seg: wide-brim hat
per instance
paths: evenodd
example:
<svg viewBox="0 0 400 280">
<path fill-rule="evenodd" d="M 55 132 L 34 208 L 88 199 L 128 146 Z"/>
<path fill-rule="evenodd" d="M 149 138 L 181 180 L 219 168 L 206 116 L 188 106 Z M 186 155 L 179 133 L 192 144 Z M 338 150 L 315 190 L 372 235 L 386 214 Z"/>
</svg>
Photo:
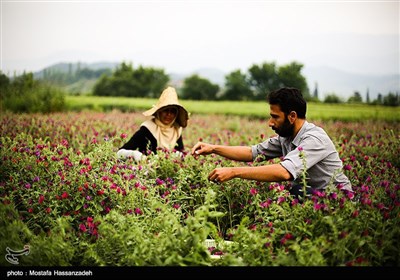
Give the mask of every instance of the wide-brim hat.
<svg viewBox="0 0 400 280">
<path fill-rule="evenodd" d="M 180 126 L 185 127 L 187 126 L 187 122 L 189 118 L 189 114 L 185 108 L 179 103 L 177 94 L 175 88 L 171 87 L 167 87 L 162 93 L 157 103 L 158 104 L 153 105 L 152 108 L 142 113 L 146 116 L 151 116 L 153 115 L 160 109 L 167 106 L 177 106 L 178 108 L 178 114 L 176 118 L 176 120 Z"/>
</svg>

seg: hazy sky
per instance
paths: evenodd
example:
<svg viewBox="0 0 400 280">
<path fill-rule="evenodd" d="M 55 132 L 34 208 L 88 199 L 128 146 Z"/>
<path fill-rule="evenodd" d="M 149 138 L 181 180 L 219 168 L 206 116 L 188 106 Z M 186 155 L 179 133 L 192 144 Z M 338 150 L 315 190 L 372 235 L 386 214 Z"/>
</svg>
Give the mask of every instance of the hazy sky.
<svg viewBox="0 0 400 280">
<path fill-rule="evenodd" d="M 186 72 L 201 68 L 216 68 L 228 72 L 238 69 L 246 69 L 252 65 L 264 62 L 275 62 L 280 65 L 296 61 L 307 66 L 328 66 L 350 72 L 366 74 L 399 74 L 399 28 L 400 6 L 398 1 L 250 1 L 217 0 L 151 1 L 33 1 L 1 0 L 1 69 L 5 74 L 17 71 L 37 71 L 58 62 L 120 62 L 124 61 L 131 62 L 134 67 L 140 65 L 165 68 L 167 72 Z"/>
</svg>

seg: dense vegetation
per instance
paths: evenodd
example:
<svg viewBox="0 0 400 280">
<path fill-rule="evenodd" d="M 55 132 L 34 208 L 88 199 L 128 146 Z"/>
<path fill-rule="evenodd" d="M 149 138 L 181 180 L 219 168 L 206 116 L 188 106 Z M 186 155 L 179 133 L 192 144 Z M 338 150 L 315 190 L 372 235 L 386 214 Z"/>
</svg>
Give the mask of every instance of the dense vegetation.
<svg viewBox="0 0 400 280">
<path fill-rule="evenodd" d="M 30 112 L 34 113 L 39 112 L 43 113 L 58 112 L 65 110 L 66 106 L 65 99 L 65 92 L 54 86 L 39 80 L 35 80 L 32 73 L 26 73 L 12 80 L 0 72 L 0 112 L 8 111 L 15 112 Z"/>
<path fill-rule="evenodd" d="M 400 149 L 399 122 L 370 121 L 348 122 L 332 121 L 318 122 L 331 136 L 338 149 L 346 173 L 353 185 L 355 197 L 334 188 L 316 194 L 302 203 L 289 195 L 283 183 L 264 183 L 237 179 L 221 184 L 215 184 L 207 180 L 207 174 L 216 166 L 239 166 L 243 163 L 228 161 L 216 155 L 195 159 L 187 153 L 198 140 L 235 145 L 249 145 L 263 140 L 272 134 L 263 120 L 231 116 L 193 114 L 184 133 L 186 151 L 182 157 L 162 150 L 138 164 L 132 160 L 121 161 L 116 158 L 116 151 L 138 127 L 143 120 L 141 113 L 123 113 L 114 111 L 108 112 L 80 112 L 61 114 L 1 114 L 0 119 L 2 134 L 0 140 L 0 250 L 4 252 L 7 247 L 18 251 L 29 245 L 30 254 L 17 257 L 20 265 L 56 266 L 236 266 L 400 266 L 400 163 L 399 159 Z M 1 266 L 13 266 L 2 257 Z M 206 245 L 207 238 L 217 242 L 212 245 Z M 257 160 L 252 165 L 269 164 Z"/>
</svg>

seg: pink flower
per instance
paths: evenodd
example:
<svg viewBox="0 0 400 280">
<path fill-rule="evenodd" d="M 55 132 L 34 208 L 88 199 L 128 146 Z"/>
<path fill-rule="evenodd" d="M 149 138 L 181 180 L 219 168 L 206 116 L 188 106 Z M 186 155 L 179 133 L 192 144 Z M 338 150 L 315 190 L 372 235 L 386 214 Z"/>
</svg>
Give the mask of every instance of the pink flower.
<svg viewBox="0 0 400 280">
<path fill-rule="evenodd" d="M 143 213 L 141 209 L 139 208 L 135 208 L 135 212 L 134 210 L 135 214 L 140 215 L 144 214 Z"/>
<path fill-rule="evenodd" d="M 65 199 L 69 197 L 68 193 L 66 192 L 65 192 L 61 195 L 62 199 Z"/>
<path fill-rule="evenodd" d="M 85 225 L 84 224 L 80 224 L 79 226 L 79 230 L 83 232 L 86 232 L 87 230 Z"/>
<path fill-rule="evenodd" d="M 174 203 L 173 208 L 178 209 L 180 208 L 180 204 L 175 204 Z"/>
<path fill-rule="evenodd" d="M 279 197 L 277 200 L 277 204 L 280 204 L 286 200 L 286 198 L 284 197 Z"/>
<path fill-rule="evenodd" d="M 352 166 L 347 164 L 347 165 L 344 166 L 343 169 L 348 171 L 352 169 Z"/>
<path fill-rule="evenodd" d="M 63 139 L 61 143 L 63 146 L 68 147 L 69 145 L 68 141 L 65 139 Z"/>
<path fill-rule="evenodd" d="M 350 191 L 348 193 L 347 191 L 347 196 L 349 199 L 353 199 L 354 197 L 354 193 Z"/>
</svg>

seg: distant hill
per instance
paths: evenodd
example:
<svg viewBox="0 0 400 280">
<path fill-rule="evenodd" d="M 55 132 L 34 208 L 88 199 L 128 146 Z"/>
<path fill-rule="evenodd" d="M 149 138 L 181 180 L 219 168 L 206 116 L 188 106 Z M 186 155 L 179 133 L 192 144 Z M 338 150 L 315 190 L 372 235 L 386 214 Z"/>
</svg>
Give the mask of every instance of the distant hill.
<svg viewBox="0 0 400 280">
<path fill-rule="evenodd" d="M 317 86 L 319 97 L 321 100 L 328 94 L 333 93 L 346 99 L 354 94 L 357 90 L 364 99 L 368 90 L 371 100 L 375 99 L 379 93 L 386 95 L 390 92 L 396 93 L 400 93 L 400 75 L 365 75 L 347 72 L 326 66 L 316 67 L 308 67 L 304 66 L 302 73 L 306 78 L 311 94 Z M 216 68 L 201 68 L 188 73 L 178 73 L 165 71 L 171 78 L 171 84 L 179 88 L 182 84 L 184 79 L 194 74 L 207 79 L 223 88 L 225 83 L 225 77 L 228 73 Z M 44 78 L 44 71 L 58 71 L 62 73 L 68 73 L 68 71 L 75 71 L 79 68 L 87 68 L 92 70 L 107 69 L 114 69 L 121 63 L 111 62 L 97 62 L 95 63 L 60 63 L 52 65 L 34 74 L 35 78 Z M 70 92 L 87 92 L 92 90 L 95 80 L 81 80 L 73 84 L 67 85 L 66 89 Z"/>
<path fill-rule="evenodd" d="M 34 77 L 42 79 L 44 76 L 45 71 L 57 71 L 61 73 L 67 73 L 70 71 L 74 72 L 78 70 L 79 69 L 87 68 L 92 70 L 107 69 L 113 69 L 118 65 L 121 63 L 106 62 L 86 63 L 67 63 L 63 62 L 65 63 L 58 63 L 45 68 L 40 71 L 34 73 Z"/>
</svg>

